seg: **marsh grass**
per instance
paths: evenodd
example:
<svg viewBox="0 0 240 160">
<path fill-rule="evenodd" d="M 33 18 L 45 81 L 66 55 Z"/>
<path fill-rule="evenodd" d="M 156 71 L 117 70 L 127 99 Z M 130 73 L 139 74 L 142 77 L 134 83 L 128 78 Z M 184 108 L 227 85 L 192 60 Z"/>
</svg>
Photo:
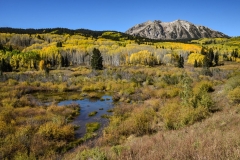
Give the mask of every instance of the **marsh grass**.
<svg viewBox="0 0 240 160">
<path fill-rule="evenodd" d="M 87 129 L 87 133 L 91 133 L 97 131 L 100 127 L 100 123 L 96 122 L 91 122 L 93 123 L 87 123 L 86 125 Z"/>
<path fill-rule="evenodd" d="M 122 101 L 117 103 L 112 116 L 102 116 L 109 119 L 109 125 L 103 130 L 103 135 L 96 144 L 100 146 L 99 151 L 93 151 L 94 149 L 86 149 L 86 154 L 104 154 L 109 159 L 160 159 L 195 159 L 205 159 L 215 159 L 229 155 L 230 159 L 238 159 L 239 137 L 237 136 L 238 130 L 238 117 L 239 109 L 234 107 L 228 110 L 224 110 L 225 106 L 221 106 L 223 109 L 218 112 L 212 112 L 212 107 L 217 108 L 221 105 L 210 98 L 220 93 L 215 90 L 216 85 L 225 85 L 224 96 L 234 100 L 233 107 L 238 101 L 237 97 L 239 84 L 238 73 L 229 71 L 229 69 L 237 69 L 236 64 L 221 66 L 219 71 L 215 70 L 212 77 L 200 75 L 199 68 L 195 69 L 190 65 L 186 65 L 186 69 L 180 69 L 170 66 L 151 67 L 137 66 L 107 67 L 102 71 L 91 71 L 87 68 L 78 68 L 71 70 L 55 71 L 46 76 L 39 73 L 14 76 L 14 72 L 10 74 L 6 81 L 0 83 L 0 137 L 3 141 L 0 159 L 12 159 L 21 157 L 25 157 L 30 150 L 29 157 L 38 157 L 38 159 L 48 159 L 57 155 L 77 146 L 96 136 L 100 124 L 88 124 L 87 134 L 83 137 L 79 139 L 74 139 L 74 127 L 68 124 L 79 112 L 79 106 L 75 106 L 59 107 L 54 104 L 50 105 L 38 105 L 33 101 L 29 95 L 33 95 L 43 101 L 50 100 L 55 102 L 66 98 L 77 99 L 85 97 L 96 98 L 100 99 L 105 91 L 112 92 L 114 101 Z M 181 95 L 183 91 L 182 79 L 187 75 L 192 79 L 191 86 L 192 91 L 189 96 L 185 96 L 187 105 L 183 103 L 184 99 Z M 16 77 L 20 77 L 21 81 L 17 81 Z M 76 152 L 78 156 L 83 154 Z M 73 96 L 70 91 L 74 91 Z M 29 140 L 25 139 L 28 135 Z"/>
<path fill-rule="evenodd" d="M 101 118 L 111 119 L 109 118 L 112 116 L 105 114 L 104 114 L 100 116 L 102 117 Z"/>
<path fill-rule="evenodd" d="M 87 115 L 90 117 L 94 116 L 99 112 L 95 111 L 92 111 L 94 112 L 91 112 Z"/>
</svg>

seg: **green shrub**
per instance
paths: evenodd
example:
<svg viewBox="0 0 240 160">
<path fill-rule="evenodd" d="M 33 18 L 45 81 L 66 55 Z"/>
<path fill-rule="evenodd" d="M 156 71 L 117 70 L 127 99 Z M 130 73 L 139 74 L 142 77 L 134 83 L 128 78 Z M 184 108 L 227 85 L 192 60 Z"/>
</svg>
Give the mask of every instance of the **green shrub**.
<svg viewBox="0 0 240 160">
<path fill-rule="evenodd" d="M 58 124 L 51 122 L 47 122 L 49 123 L 46 123 L 40 126 L 38 133 L 40 135 L 48 139 L 63 140 L 72 140 L 74 137 L 74 127 L 71 125 L 66 125 L 62 126 Z"/>
<path fill-rule="evenodd" d="M 88 123 L 86 124 L 87 130 L 87 132 L 93 132 L 97 131 L 100 127 L 100 123 L 98 122 L 91 122 L 93 123 Z"/>
<path fill-rule="evenodd" d="M 214 91 L 213 87 L 213 83 L 208 81 L 202 81 L 198 83 L 197 83 L 195 87 L 194 88 L 194 93 L 197 94 L 202 91 L 205 90 L 203 91 L 212 92 Z"/>
<path fill-rule="evenodd" d="M 226 91 L 230 91 L 234 89 L 239 86 L 240 86 L 240 75 L 238 75 L 233 77 L 232 77 L 228 79 L 225 85 L 225 89 Z"/>
<path fill-rule="evenodd" d="M 198 98 L 198 104 L 199 102 L 198 107 L 201 106 L 205 107 L 210 111 L 211 111 L 214 104 L 214 103 L 211 97 L 206 91 L 204 91 L 200 92 L 196 97 Z"/>
<path fill-rule="evenodd" d="M 209 115 L 209 110 L 207 107 L 203 106 L 199 106 L 196 108 L 189 106 L 180 105 L 176 103 L 171 103 L 169 104 L 168 104 L 161 109 L 160 114 L 164 123 L 165 127 L 168 129 L 177 129 L 182 127 L 186 125 L 190 125 L 205 118 Z"/>
<path fill-rule="evenodd" d="M 160 114 L 164 123 L 165 127 L 168 129 L 177 129 L 181 127 L 182 126 L 181 121 L 181 108 L 183 108 L 176 103 L 172 103 L 165 106 L 161 109 Z"/>
<path fill-rule="evenodd" d="M 179 89 L 177 88 L 171 88 L 171 89 L 167 91 L 167 97 L 173 98 L 174 97 L 178 96 L 179 94 Z"/>
<path fill-rule="evenodd" d="M 240 86 L 236 87 L 234 90 L 230 91 L 229 90 L 228 97 L 229 99 L 234 102 L 240 102 Z"/>
<path fill-rule="evenodd" d="M 179 82 L 179 77 L 180 76 L 176 75 L 165 74 L 162 78 L 163 81 L 169 85 L 172 85 L 180 83 Z"/>
</svg>

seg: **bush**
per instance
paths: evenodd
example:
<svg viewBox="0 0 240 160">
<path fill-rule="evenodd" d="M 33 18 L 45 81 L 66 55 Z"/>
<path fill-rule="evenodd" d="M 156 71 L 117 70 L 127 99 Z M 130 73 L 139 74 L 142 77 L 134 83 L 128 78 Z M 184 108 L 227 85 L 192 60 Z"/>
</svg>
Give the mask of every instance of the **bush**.
<svg viewBox="0 0 240 160">
<path fill-rule="evenodd" d="M 205 118 L 209 115 L 209 109 L 203 105 L 196 108 L 189 106 L 180 105 L 176 103 L 169 103 L 161 109 L 160 114 L 164 123 L 165 127 L 168 129 L 177 129 L 183 127 L 183 126 L 192 124 Z"/>
<path fill-rule="evenodd" d="M 237 87 L 233 90 L 228 93 L 228 97 L 231 101 L 236 102 L 240 102 L 240 86 Z"/>
<path fill-rule="evenodd" d="M 38 134 L 48 139 L 61 140 L 72 140 L 74 137 L 74 127 L 71 125 L 65 125 L 63 126 L 56 123 L 50 122 L 47 123 L 42 125 L 41 125 L 38 131 Z"/>
<path fill-rule="evenodd" d="M 154 118 L 156 114 L 152 108 L 146 108 L 137 112 L 134 112 L 133 117 L 134 124 L 133 129 L 133 131 L 136 133 L 134 134 L 140 135 L 149 134 L 153 133 L 154 129 L 153 129 L 152 125 L 154 121 Z"/>
<path fill-rule="evenodd" d="M 179 77 L 180 79 L 179 75 L 174 75 L 176 74 L 171 75 L 169 74 L 165 74 L 162 78 L 163 81 L 169 85 L 174 85 L 179 83 Z"/>
<path fill-rule="evenodd" d="M 213 92 L 214 91 L 212 82 L 206 81 L 201 81 L 199 84 L 198 82 L 194 88 L 194 93 L 197 94 L 202 91 L 205 90 L 203 91 L 209 92 Z"/>
<path fill-rule="evenodd" d="M 88 123 L 86 124 L 87 130 L 87 132 L 91 132 L 89 133 L 94 132 L 100 128 L 100 123 L 96 122 L 91 122 L 93 123 Z"/>
<path fill-rule="evenodd" d="M 61 92 L 65 92 L 67 89 L 67 84 L 66 83 L 62 83 L 58 85 L 58 91 Z"/>
<path fill-rule="evenodd" d="M 173 98 L 179 95 L 179 88 L 173 87 L 175 88 L 171 88 L 171 89 L 167 91 L 167 97 Z"/>
<path fill-rule="evenodd" d="M 226 91 L 230 91 L 234 89 L 239 86 L 240 86 L 240 75 L 238 75 L 233 77 L 232 77 L 228 79 L 225 85 L 225 89 Z"/>
<path fill-rule="evenodd" d="M 182 126 L 181 121 L 181 106 L 180 106 L 176 103 L 173 103 L 169 104 L 161 109 L 160 114 L 163 120 L 164 124 L 167 129 L 177 129 L 181 127 Z"/>
</svg>

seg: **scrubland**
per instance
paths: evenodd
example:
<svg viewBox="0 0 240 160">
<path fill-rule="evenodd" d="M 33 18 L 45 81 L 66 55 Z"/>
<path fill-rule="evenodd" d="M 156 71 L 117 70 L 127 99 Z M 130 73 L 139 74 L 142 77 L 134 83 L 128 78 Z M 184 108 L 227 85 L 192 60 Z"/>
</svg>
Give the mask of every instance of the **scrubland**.
<svg viewBox="0 0 240 160">
<path fill-rule="evenodd" d="M 188 43 L 172 42 L 155 42 L 110 32 L 106 32 L 98 36 L 75 34 L 63 34 L 59 35 L 54 33 L 28 34 L 0 33 L 0 43 L 0 159 L 115 159 L 240 159 L 239 150 L 240 144 L 239 129 L 240 112 L 239 105 L 240 98 L 239 45 L 239 37 L 229 39 L 223 38 L 194 40 Z M 106 93 L 112 96 L 115 108 L 108 112 L 113 112 L 111 116 L 107 115 L 102 116 L 109 119 L 109 123 L 101 133 L 96 132 L 100 126 L 99 122 L 86 124 L 87 132 L 82 138 L 76 138 L 75 133 L 77 126 L 72 125 L 71 121 L 81 113 L 80 106 L 74 104 L 66 106 L 57 106 L 57 102 L 66 99 L 100 98 Z M 93 48 L 97 48 L 101 53 L 104 68 L 100 70 L 95 70 L 90 67 L 90 59 Z M 182 57 L 184 61 L 179 61 Z M 94 112 L 90 116 L 98 113 Z"/>
</svg>

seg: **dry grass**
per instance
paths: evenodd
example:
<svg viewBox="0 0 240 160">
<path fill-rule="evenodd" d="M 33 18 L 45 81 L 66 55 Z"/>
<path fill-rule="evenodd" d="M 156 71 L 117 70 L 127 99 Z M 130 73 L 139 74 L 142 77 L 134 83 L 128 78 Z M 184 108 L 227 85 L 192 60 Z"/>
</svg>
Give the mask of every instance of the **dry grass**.
<svg viewBox="0 0 240 160">
<path fill-rule="evenodd" d="M 128 137 L 126 142 L 120 145 L 112 146 L 104 146 L 99 150 L 98 155 L 105 155 L 105 158 L 111 160 L 126 160 L 124 159 L 133 160 L 161 160 L 159 159 L 168 160 L 184 160 L 188 159 L 205 160 L 212 159 L 210 160 L 229 159 L 240 159 L 240 111 L 239 106 L 233 106 L 231 107 L 227 107 L 220 112 L 216 113 L 209 118 L 201 122 L 195 123 L 194 125 L 177 130 L 163 130 L 153 135 L 147 135 L 140 137 L 135 137 L 133 134 Z M 80 146 L 76 151 L 70 154 L 65 155 L 65 159 L 77 159 L 84 152 L 90 153 L 94 151 L 94 149 L 87 148 L 86 146 Z M 94 155 L 89 155 L 90 159 Z"/>
<path fill-rule="evenodd" d="M 2 110 L 0 116 L 0 134 L 4 140 L 6 135 L 10 137 L 17 136 L 24 139 L 25 130 L 32 136 L 31 152 L 40 158 L 48 158 L 53 157 L 58 153 L 66 151 L 64 147 L 73 147 L 79 144 L 80 140 L 72 143 L 74 132 L 72 126 L 65 124 L 76 114 L 77 110 L 73 108 L 52 106 L 44 107 L 35 107 L 35 103 L 31 101 L 31 96 L 25 94 L 44 90 L 60 92 L 67 91 L 71 88 L 80 88 L 84 91 L 106 91 L 114 92 L 114 100 L 118 100 L 121 102 L 115 108 L 108 127 L 104 131 L 102 138 L 82 151 L 71 154 L 71 157 L 85 155 L 97 155 L 105 157 L 109 159 L 229 159 L 239 159 L 240 136 L 238 134 L 240 130 L 239 124 L 240 118 L 238 106 L 231 107 L 232 104 L 228 103 L 227 95 L 224 91 L 224 86 L 218 87 L 214 85 L 225 83 L 227 75 L 210 77 L 200 75 L 198 69 L 194 70 L 192 66 L 188 66 L 184 69 L 180 69 L 166 66 L 149 68 L 147 67 L 128 67 L 105 71 L 97 73 L 92 73 L 87 75 L 79 73 L 81 69 L 72 71 L 64 70 L 72 78 L 67 80 L 64 76 L 60 79 L 52 79 L 52 81 L 46 79 L 46 83 L 42 81 L 17 82 L 14 78 L 0 84 L 0 105 Z M 197 97 L 199 100 L 196 106 L 199 107 L 189 109 L 181 103 L 182 81 L 184 70 L 194 82 L 189 87 L 194 90 L 191 96 L 186 98 L 188 103 Z M 14 152 L 19 146 L 24 147 L 20 141 L 11 150 L 12 141 L 8 141 L 2 149 L 3 157 L 10 155 L 19 157 L 25 155 L 26 149 L 21 149 L 18 154 Z M 207 110 L 203 110 L 208 99 L 207 95 L 211 95 L 215 102 L 216 110 L 221 109 L 216 113 L 211 113 Z M 101 93 L 95 92 L 87 92 L 87 97 L 99 97 Z M 221 66 L 220 74 L 229 69 L 233 69 L 233 66 Z M 173 123 L 174 127 L 166 127 L 169 121 Z M 19 130 L 24 131 L 20 136 L 15 132 Z M 26 125 L 33 126 L 29 129 L 24 127 Z M 228 82 L 227 84 L 231 86 L 234 84 Z M 200 94 L 204 90 L 207 94 Z M 90 146 L 96 146 L 92 150 Z M 108 75 L 109 71 L 114 72 Z M 56 71 L 56 75 L 61 73 Z M 72 75 L 75 71 L 77 75 Z M 53 150 L 49 150 L 52 146 Z"/>
<path fill-rule="evenodd" d="M 122 102 L 119 106 L 115 108 L 114 116 L 110 120 L 110 124 L 105 130 L 103 135 L 94 146 L 101 146 L 98 155 L 106 155 L 106 159 L 114 159 L 144 160 L 174 159 L 178 160 L 193 159 L 240 159 L 240 110 L 238 104 L 231 104 L 227 98 L 227 94 L 224 90 L 227 79 L 226 75 L 219 77 L 212 77 L 202 76 L 196 73 L 196 77 L 190 77 L 194 80 L 192 89 L 194 94 L 198 95 L 203 91 L 207 92 L 202 96 L 210 95 L 215 104 L 211 106 L 211 110 L 207 111 L 207 116 L 190 122 L 186 125 L 182 125 L 171 131 L 165 127 L 164 115 L 172 114 L 169 118 L 176 120 L 176 124 L 180 124 L 179 121 L 189 113 L 184 110 L 180 110 L 181 101 L 179 95 L 181 91 L 181 83 L 175 85 L 166 83 L 164 88 L 160 83 L 165 74 L 174 72 L 170 69 L 166 69 L 166 73 L 163 69 L 160 77 L 155 79 L 154 86 L 144 85 L 135 91 L 131 98 L 135 96 L 139 98 L 134 103 L 126 104 Z M 189 116 L 195 118 L 205 112 L 200 111 L 205 108 L 200 105 L 199 110 L 195 108 L 193 112 Z M 224 66 L 220 72 L 225 72 L 229 73 L 228 66 Z M 195 71 L 191 71 L 191 68 L 186 68 L 189 74 L 195 74 Z M 94 150 L 90 148 L 85 151 L 90 153 Z M 162 115 L 164 108 L 167 113 Z M 171 80 L 172 77 L 167 77 L 167 80 Z M 173 105 L 172 110 L 169 106 Z M 199 101 L 198 105 L 203 103 Z M 80 152 L 74 152 L 77 153 L 79 156 Z M 74 157 L 74 153 L 70 155 Z M 155 85 L 159 83 L 161 85 Z"/>
<path fill-rule="evenodd" d="M 117 155 L 116 153 L 109 148 L 105 148 L 107 155 L 109 159 L 130 159 L 145 160 L 149 159 L 153 160 L 164 159 L 176 159 L 180 160 L 185 159 L 210 159 L 214 160 L 225 159 L 240 159 L 240 117 L 238 105 L 234 107 L 229 109 L 229 108 L 221 112 L 217 113 L 210 118 L 204 121 L 195 124 L 189 127 L 179 130 L 165 131 L 161 131 L 156 134 L 152 136 L 134 137 L 130 136 L 127 141 L 122 147 L 121 153 Z"/>
</svg>

